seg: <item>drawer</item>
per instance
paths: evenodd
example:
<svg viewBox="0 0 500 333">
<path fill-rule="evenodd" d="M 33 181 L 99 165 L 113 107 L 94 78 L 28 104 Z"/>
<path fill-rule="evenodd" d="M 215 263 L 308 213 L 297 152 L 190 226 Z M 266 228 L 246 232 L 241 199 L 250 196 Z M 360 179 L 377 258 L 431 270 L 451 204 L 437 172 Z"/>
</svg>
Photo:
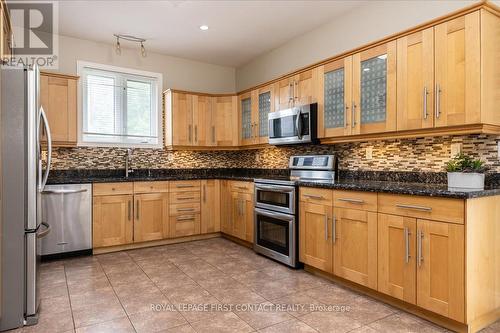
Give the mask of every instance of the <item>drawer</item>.
<svg viewBox="0 0 500 333">
<path fill-rule="evenodd" d="M 231 181 L 230 184 L 230 190 L 233 192 L 237 192 L 253 194 L 254 192 L 254 184 L 253 182 L 241 181 Z"/>
<path fill-rule="evenodd" d="M 169 187 L 168 189 L 169 184 L 168 181 L 149 181 L 145 182 L 134 182 L 134 193 L 151 193 L 168 192 Z"/>
<path fill-rule="evenodd" d="M 116 195 L 121 195 L 132 194 L 134 185 L 132 182 L 120 182 L 118 183 L 102 183 L 93 185 L 93 196 Z"/>
<path fill-rule="evenodd" d="M 378 211 L 382 213 L 425 219 L 429 220 L 442 221 L 461 224 L 464 224 L 465 204 L 464 200 L 459 199 L 441 198 L 419 196 L 380 194 L 378 194 Z"/>
<path fill-rule="evenodd" d="M 364 192 L 356 191 L 343 191 L 333 190 L 333 203 L 334 207 L 338 207 L 354 209 L 359 209 L 371 211 L 377 211 L 377 193 Z"/>
<path fill-rule="evenodd" d="M 170 204 L 169 208 L 170 214 L 170 216 L 193 214 L 200 213 L 201 210 L 200 203 L 183 203 L 181 204 Z"/>
<path fill-rule="evenodd" d="M 333 191 L 328 189 L 322 189 L 307 187 L 300 187 L 299 191 L 299 195 L 300 201 L 310 203 L 326 205 L 333 206 Z"/>
<path fill-rule="evenodd" d="M 185 181 L 173 181 L 169 182 L 169 188 L 170 192 L 178 192 L 193 191 L 200 190 L 201 183 L 200 180 L 189 180 Z"/>
<path fill-rule="evenodd" d="M 200 191 L 193 191 L 189 192 L 185 191 L 187 192 L 174 192 L 169 194 L 169 203 L 171 204 L 188 203 L 200 203 Z"/>
</svg>

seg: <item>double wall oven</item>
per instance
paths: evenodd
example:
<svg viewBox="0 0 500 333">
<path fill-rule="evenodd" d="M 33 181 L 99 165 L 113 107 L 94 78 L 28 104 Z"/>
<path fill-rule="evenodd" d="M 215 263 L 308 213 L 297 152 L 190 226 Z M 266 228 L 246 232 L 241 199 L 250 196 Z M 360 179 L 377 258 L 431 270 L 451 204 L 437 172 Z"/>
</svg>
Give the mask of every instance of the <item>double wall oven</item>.
<svg viewBox="0 0 500 333">
<path fill-rule="evenodd" d="M 306 180 L 310 182 L 333 182 L 335 178 L 335 172 L 337 168 L 336 160 L 334 155 L 321 155 L 317 156 L 291 156 L 290 161 L 291 176 L 287 177 L 260 179 L 255 179 L 255 185 L 254 246 L 255 251 L 292 267 L 299 267 L 298 254 L 298 219 L 299 215 L 298 208 L 298 185 L 300 180 Z"/>
</svg>

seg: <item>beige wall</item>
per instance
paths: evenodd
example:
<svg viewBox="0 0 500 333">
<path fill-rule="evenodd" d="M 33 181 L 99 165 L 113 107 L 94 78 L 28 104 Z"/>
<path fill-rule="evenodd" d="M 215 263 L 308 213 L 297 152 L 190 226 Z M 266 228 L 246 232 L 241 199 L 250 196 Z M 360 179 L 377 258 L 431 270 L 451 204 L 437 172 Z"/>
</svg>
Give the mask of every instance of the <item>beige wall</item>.
<svg viewBox="0 0 500 333">
<path fill-rule="evenodd" d="M 146 58 L 140 57 L 139 48 L 122 48 L 122 55 L 116 55 L 113 45 L 85 40 L 64 36 L 59 36 L 59 72 L 71 74 L 76 74 L 77 69 L 76 60 L 81 60 L 135 69 L 163 73 L 163 84 L 165 89 L 170 88 L 185 90 L 215 93 L 231 93 L 235 91 L 235 68 L 220 66 L 163 55 L 149 52 Z"/>
<path fill-rule="evenodd" d="M 359 7 L 337 19 L 290 41 L 266 54 L 259 57 L 236 70 L 236 87 L 238 91 L 257 85 L 298 69 L 392 34 L 415 26 L 453 11 L 473 4 L 476 1 L 430 1 L 426 0 L 422 1 L 373 1 L 368 5 Z M 500 0 L 492 1 L 500 6 Z"/>
</svg>

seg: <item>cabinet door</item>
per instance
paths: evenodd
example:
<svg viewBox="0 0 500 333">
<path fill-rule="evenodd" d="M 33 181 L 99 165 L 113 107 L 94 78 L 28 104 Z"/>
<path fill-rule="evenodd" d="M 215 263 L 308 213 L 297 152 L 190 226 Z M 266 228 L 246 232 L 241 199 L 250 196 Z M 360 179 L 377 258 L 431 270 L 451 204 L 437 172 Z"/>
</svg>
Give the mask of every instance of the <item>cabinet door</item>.
<svg viewBox="0 0 500 333">
<path fill-rule="evenodd" d="M 240 145 L 250 145 L 254 143 L 254 137 L 255 133 L 254 128 L 255 124 L 253 114 L 254 113 L 252 109 L 253 107 L 251 93 L 247 93 L 239 96 L 239 105 L 240 141 Z"/>
<path fill-rule="evenodd" d="M 182 237 L 200 234 L 200 222 L 201 218 L 199 213 L 192 213 L 194 214 L 176 215 L 169 217 L 170 225 L 170 237 L 174 238 L 178 237 Z"/>
<path fill-rule="evenodd" d="M 52 140 L 55 145 L 75 145 L 77 140 L 77 99 L 76 94 L 77 88 L 76 79 L 40 75 L 40 91 L 41 103 L 47 115 L 51 132 Z"/>
<path fill-rule="evenodd" d="M 287 109 L 293 107 L 293 87 L 294 77 L 290 78 L 284 79 L 274 84 L 275 98 L 275 111 Z"/>
<path fill-rule="evenodd" d="M 253 195 L 246 193 L 240 193 L 240 197 L 242 201 L 242 218 L 244 222 L 245 226 L 245 235 L 243 239 L 249 242 L 253 243 L 254 237 L 254 206 Z"/>
<path fill-rule="evenodd" d="M 378 291 L 413 304 L 417 303 L 416 302 L 416 219 L 412 218 L 385 214 L 378 214 Z"/>
<path fill-rule="evenodd" d="M 230 185 L 228 180 L 220 180 L 220 197 L 221 227 L 221 232 L 232 235 L 232 231 L 233 229 L 232 225 L 233 211 L 232 206 L 233 208 L 232 194 L 230 190 Z"/>
<path fill-rule="evenodd" d="M 333 273 L 332 240 L 330 236 L 332 216 L 333 210 L 332 206 L 314 204 L 300 201 L 300 211 L 299 227 L 299 258 L 301 262 L 319 269 L 323 271 Z"/>
<path fill-rule="evenodd" d="M 168 238 L 169 234 L 168 225 L 169 218 L 168 193 L 152 193 L 148 194 L 141 194 L 135 195 L 135 206 L 134 210 L 135 214 L 134 225 L 134 242 L 140 242 Z"/>
<path fill-rule="evenodd" d="M 246 229 L 247 225 L 244 213 L 245 207 L 245 202 L 243 198 L 241 193 L 237 192 L 231 192 L 232 212 L 232 231 L 231 235 L 240 239 L 246 239 Z"/>
<path fill-rule="evenodd" d="M 418 219 L 417 224 L 417 305 L 426 309 L 464 323 L 465 310 L 464 295 L 464 226 L 456 224 L 423 220 Z"/>
<path fill-rule="evenodd" d="M 115 195 L 113 196 L 98 196 L 93 198 L 93 247 L 95 248 L 127 244 L 132 243 L 133 239 L 133 195 Z"/>
<path fill-rule="evenodd" d="M 435 123 L 436 127 L 459 125 L 477 123 L 481 121 L 480 111 L 480 15 L 477 11 L 441 24 L 435 27 L 435 81 L 436 85 L 435 98 Z"/>
<path fill-rule="evenodd" d="M 189 94 L 174 92 L 172 94 L 172 141 L 173 145 L 188 146 L 193 144 L 193 96 Z"/>
<path fill-rule="evenodd" d="M 212 146 L 216 144 L 213 139 L 212 126 L 212 104 L 211 97 L 207 96 L 195 95 L 193 97 L 193 145 L 201 147 Z"/>
<path fill-rule="evenodd" d="M 257 115 L 257 142 L 262 144 L 268 142 L 268 133 L 269 127 L 268 114 L 274 110 L 274 104 L 273 87 L 269 86 L 257 90 L 257 106 L 258 110 Z"/>
<path fill-rule="evenodd" d="M 354 134 L 378 133 L 392 131 L 396 131 L 396 40 L 361 52 L 353 55 L 353 99 L 354 103 L 351 110 L 353 118 L 351 124 Z"/>
<path fill-rule="evenodd" d="M 334 274 L 346 279 L 360 284 L 373 289 L 377 289 L 377 213 L 359 210 L 340 208 L 335 208 L 334 213 L 333 234 Z"/>
<path fill-rule="evenodd" d="M 201 180 L 201 234 L 219 232 L 221 229 L 220 199 L 220 191 L 219 180 Z"/>
<path fill-rule="evenodd" d="M 319 68 L 314 68 L 298 74 L 294 77 L 293 86 L 292 93 L 293 91 L 293 106 L 297 106 L 309 104 L 317 102 L 317 88 L 319 79 Z"/>
<path fill-rule="evenodd" d="M 238 136 L 237 97 L 233 96 L 221 96 L 212 98 L 214 106 L 212 112 L 212 127 L 210 130 L 213 140 L 217 146 L 234 146 L 238 145 Z"/>
<path fill-rule="evenodd" d="M 318 94 L 318 137 L 325 138 L 347 135 L 351 134 L 351 120 L 352 92 L 352 57 L 348 57 L 343 59 L 335 61 L 320 67 L 319 71 L 322 73 L 322 77 L 319 81 Z"/>
<path fill-rule="evenodd" d="M 397 39 L 397 130 L 409 130 L 433 127 L 434 117 L 434 28 L 431 28 Z"/>
</svg>

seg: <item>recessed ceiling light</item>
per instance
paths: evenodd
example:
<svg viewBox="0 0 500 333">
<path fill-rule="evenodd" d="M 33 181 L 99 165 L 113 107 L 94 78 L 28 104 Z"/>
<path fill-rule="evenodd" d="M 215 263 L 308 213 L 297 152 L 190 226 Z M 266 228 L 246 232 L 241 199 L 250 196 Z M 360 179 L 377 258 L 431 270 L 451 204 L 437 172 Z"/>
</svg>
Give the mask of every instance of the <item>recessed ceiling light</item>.
<svg viewBox="0 0 500 333">
<path fill-rule="evenodd" d="M 200 30 L 205 31 L 209 29 L 210 28 L 206 25 L 201 25 L 199 28 Z"/>
</svg>

